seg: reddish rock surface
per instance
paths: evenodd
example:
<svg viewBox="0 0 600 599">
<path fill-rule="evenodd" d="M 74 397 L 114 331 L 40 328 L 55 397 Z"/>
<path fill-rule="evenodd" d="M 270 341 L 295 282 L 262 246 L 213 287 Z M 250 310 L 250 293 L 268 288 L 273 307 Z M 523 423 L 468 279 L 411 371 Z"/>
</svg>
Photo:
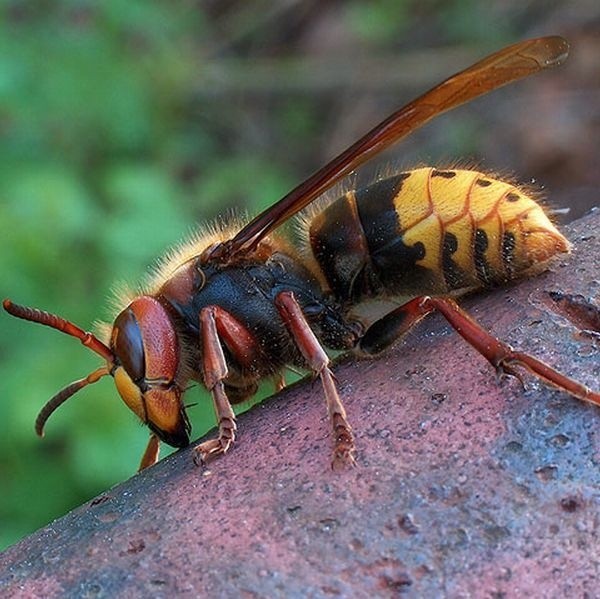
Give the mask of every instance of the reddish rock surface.
<svg viewBox="0 0 600 599">
<path fill-rule="evenodd" d="M 514 381 L 497 384 L 490 366 L 435 316 L 384 358 L 369 362 L 343 361 L 334 368 L 341 394 L 356 432 L 358 467 L 340 472 L 331 472 L 329 427 L 320 385 L 303 382 L 264 402 L 239 418 L 240 437 L 233 451 L 204 472 L 193 466 L 190 449 L 183 450 L 42 529 L 0 555 L 0 586 L 3 596 L 53 597 L 174 596 L 365 597 L 369 596 L 470 597 L 532 596 L 591 597 L 598 594 L 600 564 L 600 408 L 584 404 L 527 378 L 526 392 Z M 547 292 L 573 293 L 600 303 L 600 211 L 570 226 L 569 237 L 577 245 L 573 255 L 557 261 L 549 272 L 512 288 L 468 299 L 462 304 L 497 335 L 598 390 L 600 375 L 600 343 L 595 310 L 566 310 L 550 298 Z"/>
</svg>

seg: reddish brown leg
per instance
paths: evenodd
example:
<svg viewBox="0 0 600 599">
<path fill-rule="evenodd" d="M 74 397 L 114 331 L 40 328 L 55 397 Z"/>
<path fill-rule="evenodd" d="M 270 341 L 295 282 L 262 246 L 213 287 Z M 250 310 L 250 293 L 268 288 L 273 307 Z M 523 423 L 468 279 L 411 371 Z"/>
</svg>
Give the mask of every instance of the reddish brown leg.
<svg viewBox="0 0 600 599">
<path fill-rule="evenodd" d="M 154 465 L 158 461 L 160 449 L 160 443 L 159 439 L 156 435 L 152 433 L 145 451 L 142 457 L 138 470 L 138 472 L 148 467 Z"/>
<path fill-rule="evenodd" d="M 236 424 L 236 418 L 224 389 L 224 380 L 227 376 L 228 370 L 225 358 L 217 330 L 217 316 L 218 308 L 210 306 L 202 309 L 200 316 L 202 345 L 203 349 L 203 362 L 202 366 L 205 385 L 210 392 L 212 396 L 219 429 L 218 437 L 202 443 L 195 448 L 195 462 L 199 465 L 205 464 L 213 458 L 226 452 L 235 440 Z"/>
<path fill-rule="evenodd" d="M 354 464 L 354 456 L 355 446 L 351 427 L 347 420 L 346 413 L 337 391 L 332 373 L 329 368 L 329 358 L 314 334 L 305 318 L 303 313 L 292 292 L 282 292 L 276 296 L 275 304 L 303 356 L 311 369 L 321 378 L 325 394 L 328 411 L 332 425 L 335 445 L 332 463 L 332 467 L 336 468 L 349 464 Z"/>
<path fill-rule="evenodd" d="M 367 331 L 361 341 L 361 349 L 368 354 L 375 354 L 382 350 L 405 333 L 425 316 L 435 310 L 439 311 L 459 334 L 476 349 L 493 365 L 500 377 L 510 375 L 521 379 L 517 367 L 525 369 L 546 382 L 580 399 L 600 405 L 600 394 L 589 389 L 580 383 L 563 375 L 543 362 L 524 352 L 516 351 L 487 332 L 452 299 L 423 296 L 414 299 L 401 306 L 372 325 Z"/>
</svg>

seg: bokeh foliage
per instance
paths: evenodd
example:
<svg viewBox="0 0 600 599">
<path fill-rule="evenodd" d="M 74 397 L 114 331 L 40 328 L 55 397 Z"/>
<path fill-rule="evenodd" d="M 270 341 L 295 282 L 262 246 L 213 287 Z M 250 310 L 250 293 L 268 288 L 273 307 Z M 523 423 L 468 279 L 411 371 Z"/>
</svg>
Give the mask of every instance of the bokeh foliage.
<svg viewBox="0 0 600 599">
<path fill-rule="evenodd" d="M 0 162 L 0 295 L 56 312 L 87 328 L 97 319 L 111 319 L 106 295 L 117 280 L 140 281 L 150 262 L 190 230 L 192 223 L 233 203 L 231 189 L 238 176 L 249 181 L 248 197 L 255 200 L 269 195 L 253 172 L 264 172 L 273 185 L 270 200 L 285 181 L 258 159 L 239 159 L 222 166 L 222 151 L 213 141 L 211 127 L 201 128 L 213 115 L 193 116 L 190 100 L 205 63 L 198 41 L 206 33 L 203 13 L 187 3 L 150 3 L 142 1 L 64 2 L 5 2 L 0 26 L 0 124 L 2 136 L 2 158 Z M 36 413 L 47 398 L 67 383 L 97 367 L 99 359 L 70 338 L 3 316 L 1 325 L 0 368 L 2 386 L 0 452 L 0 548 L 135 472 L 147 435 L 118 398 L 110 378 L 84 391 L 50 419 L 45 440 L 36 439 L 32 428 Z M 203 395 L 193 412 L 196 435 L 214 424 L 209 401 Z"/>
<path fill-rule="evenodd" d="M 192 1 L 92 0 L 6 0 L 0 4 L 0 296 L 56 312 L 87 328 L 96 320 L 110 320 L 109 291 L 118 281 L 139 282 L 151 263 L 196 224 L 241 205 L 252 213 L 262 210 L 404 100 L 486 52 L 528 35 L 563 32 L 555 24 L 599 23 L 597 2 L 582 2 L 576 12 L 567 1 L 554 3 L 509 1 L 327 0 L 280 3 L 263 0 Z M 119 400 L 110 378 L 84 390 L 52 417 L 43 442 L 33 433 L 33 422 L 42 403 L 64 385 L 98 367 L 98 357 L 63 335 L 0 314 L 0 549 L 134 473 L 148 434 Z M 504 123 L 515 120 L 511 105 L 495 115 L 487 98 L 485 110 L 470 108 L 475 120 L 459 118 L 411 137 L 422 152 L 416 161 L 476 154 L 483 145 L 500 168 L 531 173 L 522 155 L 548 154 L 549 138 L 535 146 L 536 134 L 518 134 Z M 557 188 L 566 171 L 570 181 L 563 186 L 572 194 L 574 177 L 580 172 L 583 190 L 597 184 L 598 170 L 587 166 L 600 134 L 593 143 L 572 143 L 568 141 L 552 154 L 545 170 Z M 200 403 L 190 410 L 196 438 L 213 425 L 210 401 L 200 389 L 192 389 L 186 400 Z M 591 133 L 588 122 L 599 123 L 590 111 L 588 121 L 571 121 L 572 130 Z M 583 104 L 573 106 L 579 119 L 591 103 L 581 94 Z M 544 172 L 543 160 L 533 159 L 534 171 Z M 525 120 L 534 123 L 537 110 L 530 109 Z M 555 127 L 553 136 L 569 129 Z"/>
</svg>

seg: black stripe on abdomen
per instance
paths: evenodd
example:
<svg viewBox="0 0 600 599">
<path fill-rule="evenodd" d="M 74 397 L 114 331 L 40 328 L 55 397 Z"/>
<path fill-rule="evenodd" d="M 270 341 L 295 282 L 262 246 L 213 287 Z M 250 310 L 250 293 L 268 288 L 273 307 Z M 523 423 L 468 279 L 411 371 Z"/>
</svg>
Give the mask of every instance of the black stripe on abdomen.
<svg viewBox="0 0 600 599">
<path fill-rule="evenodd" d="M 403 182 L 411 173 L 402 173 L 399 175 L 381 180 L 355 192 L 357 210 L 370 253 L 373 254 L 397 238 L 400 230 L 400 225 L 394 203 L 394 199 L 401 189 Z"/>
<path fill-rule="evenodd" d="M 442 263 L 443 277 L 448 290 L 462 289 L 472 284 L 472 278 L 467 275 L 462 268 L 457 265 L 453 258 L 454 253 L 457 251 L 459 242 L 456 235 L 445 231 L 443 239 L 442 254 Z"/>
<path fill-rule="evenodd" d="M 482 284 L 488 285 L 492 282 L 493 274 L 490 266 L 486 258 L 485 254 L 488 248 L 489 244 L 487 233 L 482 229 L 476 229 L 474 248 L 474 261 L 477 277 Z"/>
<path fill-rule="evenodd" d="M 376 279 L 379 284 L 379 289 L 370 289 L 371 293 L 384 290 L 390 293 L 404 293 L 417 289 L 426 292 L 430 289 L 432 274 L 428 269 L 415 264 L 426 255 L 424 243 L 418 242 L 409 246 L 404 243 L 402 238 L 403 226 L 395 206 L 396 196 L 401 192 L 403 181 L 412 175 L 407 172 L 377 182 L 355 193 L 357 209 L 369 251 L 371 280 Z"/>
<path fill-rule="evenodd" d="M 313 218 L 309 230 L 309 236 L 310 246 L 324 276 L 337 297 L 345 300 L 352 298 L 352 287 L 357 273 L 362 271 L 368 258 L 368 252 L 361 224 L 357 215 L 353 192 L 349 192 L 334 202 Z"/>
</svg>

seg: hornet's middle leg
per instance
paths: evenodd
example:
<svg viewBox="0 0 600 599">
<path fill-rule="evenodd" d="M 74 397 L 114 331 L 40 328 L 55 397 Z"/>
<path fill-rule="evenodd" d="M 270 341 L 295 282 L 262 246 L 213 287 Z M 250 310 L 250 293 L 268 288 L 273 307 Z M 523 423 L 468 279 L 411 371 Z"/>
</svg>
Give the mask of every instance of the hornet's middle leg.
<svg viewBox="0 0 600 599">
<path fill-rule="evenodd" d="M 310 327 L 301 309 L 292 292 L 286 291 L 278 294 L 275 300 L 275 304 L 290 333 L 311 370 L 320 377 L 324 389 L 328 411 L 334 433 L 334 451 L 332 463 L 332 467 L 336 468 L 349 464 L 354 464 L 355 445 L 351 427 L 347 420 L 346 413 L 336 388 L 332 372 L 329 368 L 329 358 Z"/>
</svg>

